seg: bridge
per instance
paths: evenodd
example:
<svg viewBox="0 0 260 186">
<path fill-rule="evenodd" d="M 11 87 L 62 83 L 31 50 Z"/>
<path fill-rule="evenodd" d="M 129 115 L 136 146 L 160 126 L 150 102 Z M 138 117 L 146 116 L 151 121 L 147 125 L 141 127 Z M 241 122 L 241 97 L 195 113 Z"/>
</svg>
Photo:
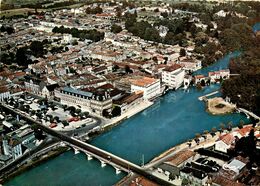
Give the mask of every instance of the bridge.
<svg viewBox="0 0 260 186">
<path fill-rule="evenodd" d="M 36 124 L 37 128 L 38 128 L 42 130 L 48 134 L 61 140 L 66 144 L 70 146 L 75 150 L 84 152 L 87 156 L 89 161 L 90 160 L 94 157 L 98 159 L 101 163 L 101 167 L 103 167 L 107 164 L 109 164 L 115 168 L 116 169 L 116 173 L 120 173 L 121 169 L 122 170 L 126 172 L 133 172 L 145 177 L 152 181 L 156 182 L 160 185 L 171 185 L 170 183 L 150 173 L 138 165 L 137 165 L 126 160 L 106 151 L 85 142 L 79 140 L 73 137 L 70 137 L 65 134 L 62 133 L 51 129 L 42 124 L 41 122 L 37 121 L 30 117 L 24 114 L 17 110 L 15 110 L 3 103 L 0 103 L 0 107 L 1 106 L 18 115 L 19 115 L 28 121 L 33 123 Z"/>
</svg>

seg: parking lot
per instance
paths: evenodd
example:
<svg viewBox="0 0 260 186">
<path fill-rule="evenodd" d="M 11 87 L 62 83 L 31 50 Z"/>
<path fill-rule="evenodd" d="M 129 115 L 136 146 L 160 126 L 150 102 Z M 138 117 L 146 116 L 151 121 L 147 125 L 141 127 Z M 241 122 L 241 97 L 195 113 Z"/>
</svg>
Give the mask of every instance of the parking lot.
<svg viewBox="0 0 260 186">
<path fill-rule="evenodd" d="M 34 97 L 27 95 L 21 95 L 5 100 L 5 103 L 14 109 L 18 110 L 27 115 L 37 120 L 43 122 L 41 123 L 55 130 L 63 131 L 67 131 L 81 128 L 96 123 L 95 119 L 90 117 L 88 112 L 85 112 L 80 109 L 81 108 L 63 105 L 58 105 L 43 98 L 42 99 L 38 99 Z"/>
</svg>

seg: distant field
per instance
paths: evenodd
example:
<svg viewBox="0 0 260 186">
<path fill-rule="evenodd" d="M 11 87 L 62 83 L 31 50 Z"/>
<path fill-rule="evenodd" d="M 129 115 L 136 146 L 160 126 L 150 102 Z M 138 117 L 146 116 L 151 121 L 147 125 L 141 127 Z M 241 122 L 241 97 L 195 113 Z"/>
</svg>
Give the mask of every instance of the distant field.
<svg viewBox="0 0 260 186">
<path fill-rule="evenodd" d="M 1 18 L 2 16 L 9 17 L 15 15 L 28 15 L 26 14 L 30 11 L 34 12 L 34 10 L 29 8 L 18 8 L 20 9 L 7 10 L 1 11 Z"/>
<path fill-rule="evenodd" d="M 0 1 L 8 4 L 21 4 L 19 5 L 26 4 L 31 4 L 39 2 L 43 2 L 44 1 L 36 0 L 2 0 Z"/>
<path fill-rule="evenodd" d="M 26 8 L 21 8 L 19 9 L 13 9 L 9 10 L 1 11 L 0 16 L 3 17 L 3 16 L 8 17 L 15 15 L 27 15 L 29 11 L 33 12 L 35 11 L 34 9 Z"/>
</svg>

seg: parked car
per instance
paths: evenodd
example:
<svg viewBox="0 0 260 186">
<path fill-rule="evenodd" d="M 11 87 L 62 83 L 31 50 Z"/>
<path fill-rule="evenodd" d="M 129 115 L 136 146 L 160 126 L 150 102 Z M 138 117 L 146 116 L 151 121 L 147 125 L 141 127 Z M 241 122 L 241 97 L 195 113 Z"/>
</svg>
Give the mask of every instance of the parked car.
<svg viewBox="0 0 260 186">
<path fill-rule="evenodd" d="M 57 124 L 56 123 L 52 123 L 48 126 L 51 128 L 53 128 L 57 127 Z"/>
</svg>

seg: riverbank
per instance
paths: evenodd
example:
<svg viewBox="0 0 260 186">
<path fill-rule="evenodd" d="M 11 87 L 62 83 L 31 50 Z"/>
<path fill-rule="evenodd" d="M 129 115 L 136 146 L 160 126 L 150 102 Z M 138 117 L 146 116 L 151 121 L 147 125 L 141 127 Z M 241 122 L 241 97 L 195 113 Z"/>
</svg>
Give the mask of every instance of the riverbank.
<svg viewBox="0 0 260 186">
<path fill-rule="evenodd" d="M 69 148 L 64 146 L 60 146 L 56 148 L 46 151 L 44 151 L 46 149 L 44 149 L 36 154 L 34 158 L 27 160 L 19 167 L 10 173 L 6 175 L 0 180 L 0 184 L 3 184 L 8 181 L 20 174 L 21 174 L 26 171 L 43 163 L 51 159 L 56 157 L 65 152 L 69 150 Z M 45 152 L 41 153 L 43 151 Z"/>
<path fill-rule="evenodd" d="M 125 120 L 128 119 L 133 116 L 139 113 L 140 112 L 141 112 L 148 108 L 154 104 L 154 102 L 148 101 L 143 101 L 145 102 L 141 102 L 140 105 L 134 107 L 128 110 L 120 116 L 117 117 L 112 119 L 106 124 L 103 127 L 102 125 L 102 130 L 107 131 L 114 127 L 115 126 L 119 124 Z"/>
<path fill-rule="evenodd" d="M 176 154 L 181 151 L 188 150 L 194 151 L 201 148 L 207 148 L 213 146 L 217 140 L 218 140 L 221 135 L 224 135 L 224 133 L 216 132 L 214 136 L 213 136 L 210 134 L 209 133 L 204 135 L 205 137 L 203 141 L 199 143 L 196 142 L 196 138 L 194 138 L 192 139 L 179 144 L 165 151 L 153 159 L 147 164 L 144 167 L 144 169 L 151 170 L 163 163 Z M 123 185 L 127 183 L 131 183 L 131 181 L 137 175 L 128 174 L 128 175 L 119 181 L 116 185 Z M 231 133 L 240 129 L 237 127 L 233 127 L 231 131 L 227 131 L 227 133 Z M 181 185 L 181 180 L 179 179 L 176 180 L 173 180 L 173 183 L 178 184 L 176 185 Z M 249 125 L 244 125 L 244 128 L 250 127 L 251 126 L 252 128 L 252 124 L 247 124 Z M 176 181 L 176 183 L 174 182 L 175 181 Z"/>
</svg>

